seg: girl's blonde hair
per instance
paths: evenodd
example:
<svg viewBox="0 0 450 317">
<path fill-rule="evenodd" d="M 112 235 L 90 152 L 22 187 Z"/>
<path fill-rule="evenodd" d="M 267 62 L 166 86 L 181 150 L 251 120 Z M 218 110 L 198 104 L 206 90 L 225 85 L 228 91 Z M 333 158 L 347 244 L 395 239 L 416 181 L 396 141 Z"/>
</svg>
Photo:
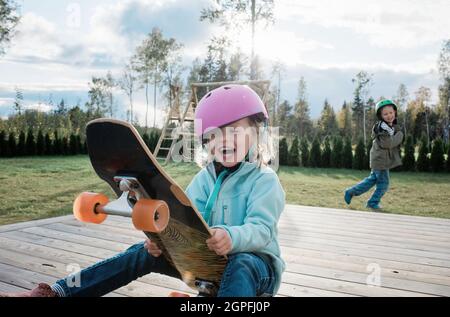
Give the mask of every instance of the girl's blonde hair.
<svg viewBox="0 0 450 317">
<path fill-rule="evenodd" d="M 276 158 L 277 154 L 275 143 L 276 139 L 271 128 L 267 126 L 266 122 L 261 120 L 258 116 L 254 115 L 249 117 L 250 124 L 256 131 L 256 140 L 254 144 L 250 146 L 248 153 L 248 162 L 256 162 L 258 167 L 261 168 L 270 164 Z M 214 160 L 214 154 L 208 151 L 208 140 L 205 142 L 198 142 L 195 148 L 194 159 L 198 166 L 202 168 L 206 166 Z"/>
</svg>

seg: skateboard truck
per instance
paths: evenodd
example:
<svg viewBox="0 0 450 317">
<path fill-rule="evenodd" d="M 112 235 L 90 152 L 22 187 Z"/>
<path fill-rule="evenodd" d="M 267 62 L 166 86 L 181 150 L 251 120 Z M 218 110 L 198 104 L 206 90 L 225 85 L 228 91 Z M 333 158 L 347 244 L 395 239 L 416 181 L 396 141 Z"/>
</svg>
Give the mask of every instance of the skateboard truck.
<svg viewBox="0 0 450 317">
<path fill-rule="evenodd" d="M 127 217 L 131 217 L 135 228 L 139 230 L 158 233 L 164 230 L 168 223 L 169 219 L 169 209 L 167 205 L 164 201 L 151 199 L 144 189 L 137 178 L 128 176 L 115 176 L 114 179 L 122 193 L 120 197 L 116 200 L 110 201 L 105 195 L 88 192 L 81 193 L 75 200 L 73 208 L 74 216 L 79 220 L 83 222 L 100 223 L 104 221 L 108 215 L 115 215 Z"/>
</svg>

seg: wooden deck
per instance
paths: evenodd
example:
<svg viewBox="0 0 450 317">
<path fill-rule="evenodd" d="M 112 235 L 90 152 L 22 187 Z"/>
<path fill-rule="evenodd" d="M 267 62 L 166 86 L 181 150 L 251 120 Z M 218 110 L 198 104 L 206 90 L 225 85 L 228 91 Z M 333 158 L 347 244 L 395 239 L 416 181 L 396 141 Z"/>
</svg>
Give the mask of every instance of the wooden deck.
<svg viewBox="0 0 450 317">
<path fill-rule="evenodd" d="M 282 256 L 288 264 L 278 296 L 450 296 L 450 220 L 333 209 L 288 205 L 279 224 L 279 240 L 282 247 Z M 112 255 L 143 239 L 143 233 L 133 230 L 129 218 L 111 217 L 102 225 L 81 224 L 71 216 L 59 217 L 4 226 L 0 226 L 0 291 L 13 291 L 33 288 L 38 282 L 52 283 L 57 279 L 71 273 L 70 264 L 83 268 Z M 115 291 L 108 296 L 165 296 L 172 290 L 191 292 L 181 281 L 157 274 L 151 274 Z"/>
</svg>

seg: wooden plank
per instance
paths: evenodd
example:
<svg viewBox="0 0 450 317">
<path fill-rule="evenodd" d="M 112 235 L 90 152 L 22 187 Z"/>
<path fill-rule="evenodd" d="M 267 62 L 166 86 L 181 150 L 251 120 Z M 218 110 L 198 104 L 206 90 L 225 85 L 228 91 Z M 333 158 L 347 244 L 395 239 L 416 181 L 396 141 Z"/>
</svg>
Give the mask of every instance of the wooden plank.
<svg viewBox="0 0 450 317">
<path fill-rule="evenodd" d="M 436 224 L 441 225 L 441 224 L 450 226 L 450 219 L 446 218 L 429 217 L 397 214 L 378 212 L 365 211 L 348 209 L 342 209 L 322 207 L 307 206 L 301 205 L 285 204 L 285 212 L 295 212 L 302 211 L 300 212 L 321 213 L 340 215 L 343 213 L 347 213 L 353 217 L 360 217 L 364 218 L 368 217 L 372 217 L 380 219 L 388 219 L 391 221 L 396 221 L 401 222 L 405 221 L 412 222 L 427 224 Z"/>
<path fill-rule="evenodd" d="M 310 287 L 337 292 L 362 296 L 373 296 L 384 297 L 391 296 L 400 297 L 411 296 L 430 297 L 431 295 L 414 292 L 405 291 L 357 283 L 338 280 L 289 272 L 284 272 L 284 278 L 295 284 Z"/>
<path fill-rule="evenodd" d="M 61 241 L 65 241 L 72 242 L 82 245 L 95 247 L 96 248 L 109 250 L 113 251 L 120 252 L 126 249 L 132 245 L 123 243 L 110 241 L 99 238 L 95 238 L 74 234 L 53 230 L 42 227 L 32 227 L 20 230 L 20 232 L 24 232 L 34 234 L 40 236 L 56 239 Z"/>
<path fill-rule="evenodd" d="M 68 215 L 66 216 L 62 216 L 56 217 L 37 220 L 24 222 L 17 223 L 13 224 L 5 225 L 0 226 L 0 233 L 2 232 L 13 231 L 21 229 L 30 227 L 39 226 L 45 224 L 53 223 L 62 221 L 70 219 L 74 219 L 72 215 Z"/>
<path fill-rule="evenodd" d="M 312 265 L 300 264 L 294 264 L 290 263 L 288 272 L 304 274 L 305 275 L 315 276 L 342 281 L 353 282 L 361 284 L 365 284 L 370 275 L 373 271 L 362 273 L 350 272 L 336 268 L 329 268 Z M 450 296 L 450 287 L 444 285 L 432 284 L 423 282 L 411 281 L 397 278 L 387 277 L 380 273 L 380 287 L 385 288 L 409 291 L 432 295 L 446 296 Z"/>
<path fill-rule="evenodd" d="M 301 242 L 280 240 L 280 244 L 281 248 L 286 247 L 290 247 L 296 249 L 305 249 L 336 253 L 344 255 L 354 255 L 373 258 L 375 259 L 396 261 L 401 262 L 430 265 L 449 268 L 450 264 L 449 261 L 426 258 L 422 258 L 417 256 L 406 255 L 394 253 L 389 253 L 360 248 L 353 248 L 346 246 L 342 246 L 338 244 L 329 244 L 319 243 L 318 241 L 312 242 Z"/>
<path fill-rule="evenodd" d="M 10 284 L 4 283 L 5 282 L 0 282 L 0 292 L 10 293 L 23 292 L 27 290 L 27 289 Z"/>
<path fill-rule="evenodd" d="M 318 224 L 316 222 L 305 222 L 299 223 L 294 223 L 280 222 L 278 225 L 279 232 L 283 233 L 291 231 L 295 234 L 302 232 L 322 232 L 331 233 L 342 236 L 363 237 L 388 241 L 406 241 L 425 245 L 450 246 L 450 238 L 443 238 L 435 236 L 428 236 L 412 233 L 400 233 L 389 231 L 385 231 L 365 229 L 365 230 L 354 228 L 352 230 L 348 230 L 348 228 L 327 223 Z"/>
<path fill-rule="evenodd" d="M 381 246 L 388 246 L 394 248 L 406 249 L 445 254 L 450 254 L 450 244 L 445 243 L 441 244 L 436 243 L 432 244 L 424 244 L 419 240 L 411 241 L 407 239 L 391 239 L 393 238 L 379 236 L 379 238 L 345 234 L 337 234 L 336 232 L 318 231 L 311 231 L 307 229 L 300 231 L 289 229 L 285 229 L 278 235 L 290 239 L 301 239 L 304 237 L 312 238 L 329 239 L 337 241 L 363 243 L 368 245 Z M 280 228 L 281 231 L 284 228 Z"/>
<path fill-rule="evenodd" d="M 283 253 L 282 256 L 287 264 L 287 272 L 293 269 L 291 265 L 296 264 L 330 268 L 335 268 L 344 270 L 348 272 L 367 273 L 372 265 L 375 263 L 379 265 L 382 276 L 435 284 L 450 286 L 450 275 L 440 274 L 436 274 L 441 272 L 435 270 L 435 267 L 423 266 L 412 267 L 412 265 L 399 262 L 389 262 L 381 261 L 375 262 L 371 259 L 359 257 L 340 256 L 329 253 L 296 249 L 296 254 L 290 254 Z M 312 253 L 317 252 L 317 254 Z"/>
<path fill-rule="evenodd" d="M 304 237 L 294 238 L 281 236 L 279 239 L 280 244 L 293 246 L 302 245 L 305 243 L 314 243 L 322 245 L 342 247 L 358 250 L 367 250 L 377 252 L 386 256 L 394 255 L 414 257 L 436 263 L 433 265 L 450 267 L 450 254 L 445 254 L 436 252 L 432 252 L 416 250 L 404 249 L 396 247 L 372 245 L 362 243 L 354 242 L 341 241 L 329 239 L 311 237 Z"/>
<path fill-rule="evenodd" d="M 369 223 L 380 226 L 385 226 L 389 228 L 406 229 L 417 229 L 421 230 L 425 227 L 429 232 L 438 233 L 448 233 L 449 224 L 433 224 L 410 222 L 406 220 L 402 222 L 390 221 L 389 218 L 385 219 L 379 219 L 369 212 L 366 217 L 359 216 L 355 217 L 344 211 L 340 213 L 309 212 L 305 210 L 299 210 L 297 213 L 291 212 L 281 215 L 290 220 L 299 220 L 307 218 L 310 219 L 316 219 L 328 221 L 332 220 L 335 221 L 339 221 L 354 223 Z"/>
<path fill-rule="evenodd" d="M 15 240 L 11 240 L 7 238 L 2 238 L 0 241 L 0 247 L 2 251 L 0 255 L 0 262 L 8 261 L 8 263 L 18 266 L 24 265 L 31 270 L 38 271 L 43 271 L 48 274 L 60 278 L 69 273 L 65 269 L 67 264 L 71 264 L 75 263 L 82 267 L 86 267 L 100 261 L 101 259 L 85 255 L 80 257 L 80 254 L 60 250 L 51 252 L 50 254 L 47 252 L 49 248 L 37 245 L 33 247 L 33 254 L 37 254 L 39 256 L 32 256 L 15 251 L 14 250 L 17 244 Z M 141 281 L 149 283 L 159 283 L 159 286 L 177 286 L 173 288 L 180 291 L 193 292 L 184 283 L 175 279 L 157 274 L 151 274 L 152 278 L 141 278 Z M 53 266 L 42 266 L 43 263 L 47 263 L 51 262 Z M 60 274 L 54 274 L 55 269 Z M 171 283 L 171 281 L 177 281 L 177 283 Z M 55 261 L 55 258 L 60 261 Z"/>
<path fill-rule="evenodd" d="M 301 213 L 297 215 L 287 215 L 280 220 L 280 222 L 285 221 L 289 223 L 292 222 L 297 224 L 306 221 L 314 221 L 318 223 L 332 223 L 342 225 L 351 228 L 353 225 L 371 228 L 381 228 L 388 230 L 403 232 L 409 232 L 411 233 L 415 231 L 420 234 L 429 235 L 436 235 L 448 238 L 450 235 L 449 226 L 443 226 L 438 229 L 427 225 L 411 224 L 407 222 L 401 223 L 391 223 L 387 221 L 377 221 L 368 217 L 359 219 L 343 216 L 317 215 Z"/>
</svg>

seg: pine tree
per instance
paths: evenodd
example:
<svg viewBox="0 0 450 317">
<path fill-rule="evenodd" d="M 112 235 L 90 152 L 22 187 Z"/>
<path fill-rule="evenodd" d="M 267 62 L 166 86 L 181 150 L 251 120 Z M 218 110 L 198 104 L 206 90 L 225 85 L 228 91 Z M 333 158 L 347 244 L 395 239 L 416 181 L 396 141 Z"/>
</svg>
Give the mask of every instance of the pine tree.
<svg viewBox="0 0 450 317">
<path fill-rule="evenodd" d="M 26 155 L 32 156 L 36 154 L 36 143 L 32 129 L 30 128 L 28 131 L 26 141 Z"/>
<path fill-rule="evenodd" d="M 78 133 L 78 135 L 76 135 L 77 153 L 78 154 L 83 154 L 83 143 L 81 141 L 81 137 Z"/>
<path fill-rule="evenodd" d="M 6 139 L 6 133 L 2 130 L 0 133 L 0 157 L 5 157 L 6 155 L 7 150 L 6 148 L 7 144 Z"/>
<path fill-rule="evenodd" d="M 313 141 L 311 146 L 309 158 L 309 162 L 310 166 L 315 167 L 320 167 L 321 165 L 321 157 L 322 155 L 320 145 L 317 136 Z"/>
<path fill-rule="evenodd" d="M 39 155 L 44 155 L 45 153 L 45 140 L 44 136 L 42 132 L 42 130 L 39 130 L 36 143 L 36 154 Z"/>
<path fill-rule="evenodd" d="M 373 140 L 369 139 L 369 140 L 366 145 L 366 152 L 365 163 L 364 168 L 368 170 L 369 168 L 370 170 L 370 154 L 373 143 Z"/>
<path fill-rule="evenodd" d="M 431 155 L 430 160 L 431 170 L 434 172 L 442 172 L 444 169 L 445 165 L 444 152 L 442 139 L 438 138 L 433 141 Z"/>
<path fill-rule="evenodd" d="M 366 151 L 364 143 L 363 138 L 360 137 L 356 147 L 355 150 L 354 168 L 359 170 L 363 170 L 365 167 L 365 161 Z"/>
<path fill-rule="evenodd" d="M 17 150 L 18 152 L 17 147 L 16 138 L 14 132 L 10 132 L 8 138 L 8 146 L 7 151 L 8 149 L 7 156 L 9 157 L 13 157 L 18 155 Z"/>
<path fill-rule="evenodd" d="M 333 141 L 333 147 L 331 155 L 331 167 L 336 168 L 341 168 L 342 166 L 342 158 L 343 148 L 342 137 L 340 136 L 336 136 Z"/>
<path fill-rule="evenodd" d="M 54 133 L 53 146 L 53 154 L 58 155 L 62 155 L 62 148 L 61 139 L 60 139 L 57 131 L 55 129 Z"/>
<path fill-rule="evenodd" d="M 299 166 L 300 164 L 300 156 L 299 145 L 299 141 L 298 137 L 295 137 L 289 150 L 288 159 L 288 164 L 291 166 Z"/>
<path fill-rule="evenodd" d="M 68 153 L 66 154 L 75 155 L 78 153 L 77 139 L 76 135 L 72 134 L 71 134 L 69 138 L 69 144 Z"/>
<path fill-rule="evenodd" d="M 61 154 L 64 155 L 68 155 L 70 154 L 69 141 L 68 137 L 63 137 L 61 140 Z"/>
<path fill-rule="evenodd" d="M 288 154 L 289 156 L 288 146 L 286 138 L 282 138 L 279 143 L 279 164 L 282 165 L 287 165 L 288 163 Z"/>
<path fill-rule="evenodd" d="M 328 137 L 326 137 L 324 141 L 322 156 L 321 160 L 322 166 L 327 168 L 331 166 L 331 149 L 330 142 Z"/>
<path fill-rule="evenodd" d="M 417 162 L 417 167 L 418 171 L 425 172 L 429 171 L 429 167 L 428 150 L 427 141 L 425 137 L 423 137 L 420 144 L 419 148 L 419 152 Z"/>
<path fill-rule="evenodd" d="M 26 155 L 26 136 L 24 131 L 21 131 L 19 135 L 19 140 L 17 144 L 17 150 L 16 152 L 17 156 L 22 156 Z"/>
<path fill-rule="evenodd" d="M 308 166 L 309 166 L 309 148 L 308 141 L 306 138 L 302 138 L 300 144 L 300 151 L 301 165 L 305 167 Z"/>
<path fill-rule="evenodd" d="M 404 155 L 402 160 L 403 170 L 408 171 L 414 171 L 415 169 L 415 151 L 413 141 L 413 137 L 410 135 L 408 135 L 405 142 L 404 151 Z"/>
<path fill-rule="evenodd" d="M 342 160 L 343 158 L 343 167 L 348 169 L 352 168 L 353 155 L 352 150 L 351 139 L 348 137 L 346 137 L 344 142 Z"/>
<path fill-rule="evenodd" d="M 144 133 L 143 137 L 142 138 L 144 142 L 147 146 L 148 147 L 150 148 L 150 138 L 148 133 Z"/>
<path fill-rule="evenodd" d="M 450 172 L 450 144 L 447 144 L 447 155 L 446 168 L 447 172 Z"/>
<path fill-rule="evenodd" d="M 53 155 L 53 145 L 50 136 L 51 135 L 47 132 L 45 135 L 45 150 L 44 154 L 47 155 Z"/>
</svg>

